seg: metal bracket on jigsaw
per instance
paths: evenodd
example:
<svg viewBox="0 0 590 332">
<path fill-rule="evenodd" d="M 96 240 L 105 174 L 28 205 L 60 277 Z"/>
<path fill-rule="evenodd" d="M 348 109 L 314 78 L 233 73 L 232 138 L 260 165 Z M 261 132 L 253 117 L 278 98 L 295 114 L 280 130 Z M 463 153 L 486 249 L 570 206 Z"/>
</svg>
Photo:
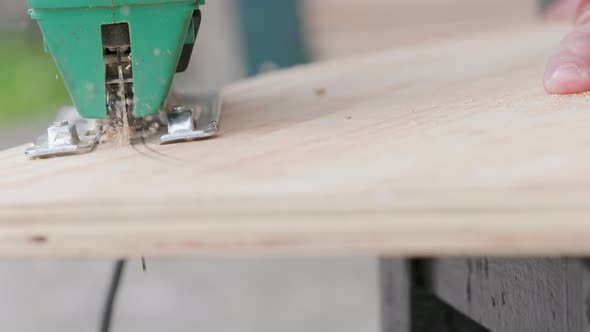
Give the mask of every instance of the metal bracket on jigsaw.
<svg viewBox="0 0 590 332">
<path fill-rule="evenodd" d="M 221 99 L 217 96 L 208 99 L 207 104 L 199 104 L 196 108 L 192 108 L 185 106 L 176 106 L 167 114 L 168 126 L 168 133 L 160 137 L 160 144 L 165 144 L 210 138 L 217 135 L 221 112 Z"/>
<path fill-rule="evenodd" d="M 25 151 L 25 155 L 30 158 L 44 158 L 80 154 L 91 152 L 97 143 L 102 133 L 98 127 L 96 121 L 83 119 L 76 115 L 76 110 L 73 108 L 65 108 L 60 113 L 57 120 L 47 129 L 47 133 L 38 138 L 36 143 Z"/>
</svg>

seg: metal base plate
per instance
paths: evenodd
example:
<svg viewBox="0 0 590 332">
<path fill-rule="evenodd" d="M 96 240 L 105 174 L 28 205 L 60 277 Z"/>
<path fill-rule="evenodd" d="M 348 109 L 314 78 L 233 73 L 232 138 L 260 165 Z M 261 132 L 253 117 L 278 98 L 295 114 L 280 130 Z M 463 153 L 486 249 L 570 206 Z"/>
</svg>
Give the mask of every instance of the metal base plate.
<svg viewBox="0 0 590 332">
<path fill-rule="evenodd" d="M 167 113 L 162 113 L 163 118 L 153 120 L 156 128 L 163 122 L 168 122 L 168 132 L 163 134 L 158 129 L 150 135 L 156 144 L 167 144 L 211 138 L 217 135 L 221 118 L 221 99 L 219 94 L 207 97 L 179 98 L 180 103 L 184 105 L 196 105 L 194 106 L 177 106 Z M 37 143 L 26 150 L 25 155 L 30 158 L 45 158 L 88 153 L 92 151 L 99 141 L 104 133 L 104 129 L 97 120 L 90 120 L 80 117 L 74 107 L 62 108 L 56 120 L 48 129 L 46 134 L 38 138 Z M 171 99 L 176 101 L 176 97 Z"/>
<path fill-rule="evenodd" d="M 92 151 L 96 143 L 97 142 L 85 142 L 78 144 L 64 144 L 50 147 L 48 146 L 36 146 L 29 148 L 25 151 L 25 155 L 30 158 L 45 158 L 63 156 L 88 153 Z"/>
</svg>

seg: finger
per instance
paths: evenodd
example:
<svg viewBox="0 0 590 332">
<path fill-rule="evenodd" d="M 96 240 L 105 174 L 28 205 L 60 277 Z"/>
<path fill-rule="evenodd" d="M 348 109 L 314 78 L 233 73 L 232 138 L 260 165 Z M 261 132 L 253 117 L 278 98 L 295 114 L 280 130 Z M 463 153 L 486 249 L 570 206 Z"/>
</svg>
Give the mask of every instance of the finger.
<svg viewBox="0 0 590 332">
<path fill-rule="evenodd" d="M 578 8 L 578 17 L 575 30 L 568 35 L 561 43 L 558 51 L 550 58 L 544 77 L 544 85 L 547 92 L 555 94 L 570 94 L 590 91 L 590 0 L 582 0 Z"/>
</svg>

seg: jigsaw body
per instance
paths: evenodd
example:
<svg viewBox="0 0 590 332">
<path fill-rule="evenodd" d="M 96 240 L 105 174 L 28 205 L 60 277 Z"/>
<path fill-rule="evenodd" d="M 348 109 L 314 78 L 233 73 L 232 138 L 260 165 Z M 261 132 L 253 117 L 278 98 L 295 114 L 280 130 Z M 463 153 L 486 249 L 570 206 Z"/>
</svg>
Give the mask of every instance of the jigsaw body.
<svg viewBox="0 0 590 332">
<path fill-rule="evenodd" d="M 45 49 L 52 54 L 69 93 L 80 116 L 85 119 L 98 119 L 102 125 L 125 130 L 145 126 L 146 120 L 153 121 L 162 112 L 166 112 L 169 128 L 164 143 L 209 137 L 215 134 L 219 117 L 219 105 L 209 105 L 206 116 L 202 116 L 203 110 L 188 106 L 180 106 L 165 111 L 164 107 L 176 72 L 181 72 L 187 69 L 201 22 L 200 6 L 205 4 L 205 0 L 29 0 L 29 15 L 37 20 L 43 34 Z M 105 130 L 100 128 L 94 133 L 77 133 L 76 123 L 59 121 L 49 128 L 47 144 L 40 144 L 26 151 L 30 157 L 41 157 L 89 151 L 88 144 L 93 145 Z"/>
</svg>

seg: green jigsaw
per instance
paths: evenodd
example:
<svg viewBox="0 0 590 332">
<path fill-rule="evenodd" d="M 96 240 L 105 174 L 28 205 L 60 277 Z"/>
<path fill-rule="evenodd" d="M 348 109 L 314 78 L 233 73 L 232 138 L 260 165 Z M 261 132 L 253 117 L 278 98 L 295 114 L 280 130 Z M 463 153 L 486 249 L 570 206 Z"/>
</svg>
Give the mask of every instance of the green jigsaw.
<svg viewBox="0 0 590 332">
<path fill-rule="evenodd" d="M 161 118 L 168 124 L 168 132 L 160 137 L 160 144 L 212 137 L 217 132 L 220 108 L 217 101 L 205 107 L 194 107 L 178 105 L 165 109 L 175 73 L 185 71 L 189 64 L 201 22 L 200 6 L 205 5 L 205 0 L 28 0 L 29 15 L 37 21 L 42 32 L 45 48 L 53 57 L 77 111 L 83 120 L 97 119 L 98 127 L 82 130 L 76 121 L 58 121 L 48 128 L 48 136 L 26 151 L 27 156 L 34 158 L 90 152 L 105 131 L 105 127 L 117 128 L 120 132 L 131 132 Z M 158 117 L 162 112 L 167 116 Z"/>
</svg>

